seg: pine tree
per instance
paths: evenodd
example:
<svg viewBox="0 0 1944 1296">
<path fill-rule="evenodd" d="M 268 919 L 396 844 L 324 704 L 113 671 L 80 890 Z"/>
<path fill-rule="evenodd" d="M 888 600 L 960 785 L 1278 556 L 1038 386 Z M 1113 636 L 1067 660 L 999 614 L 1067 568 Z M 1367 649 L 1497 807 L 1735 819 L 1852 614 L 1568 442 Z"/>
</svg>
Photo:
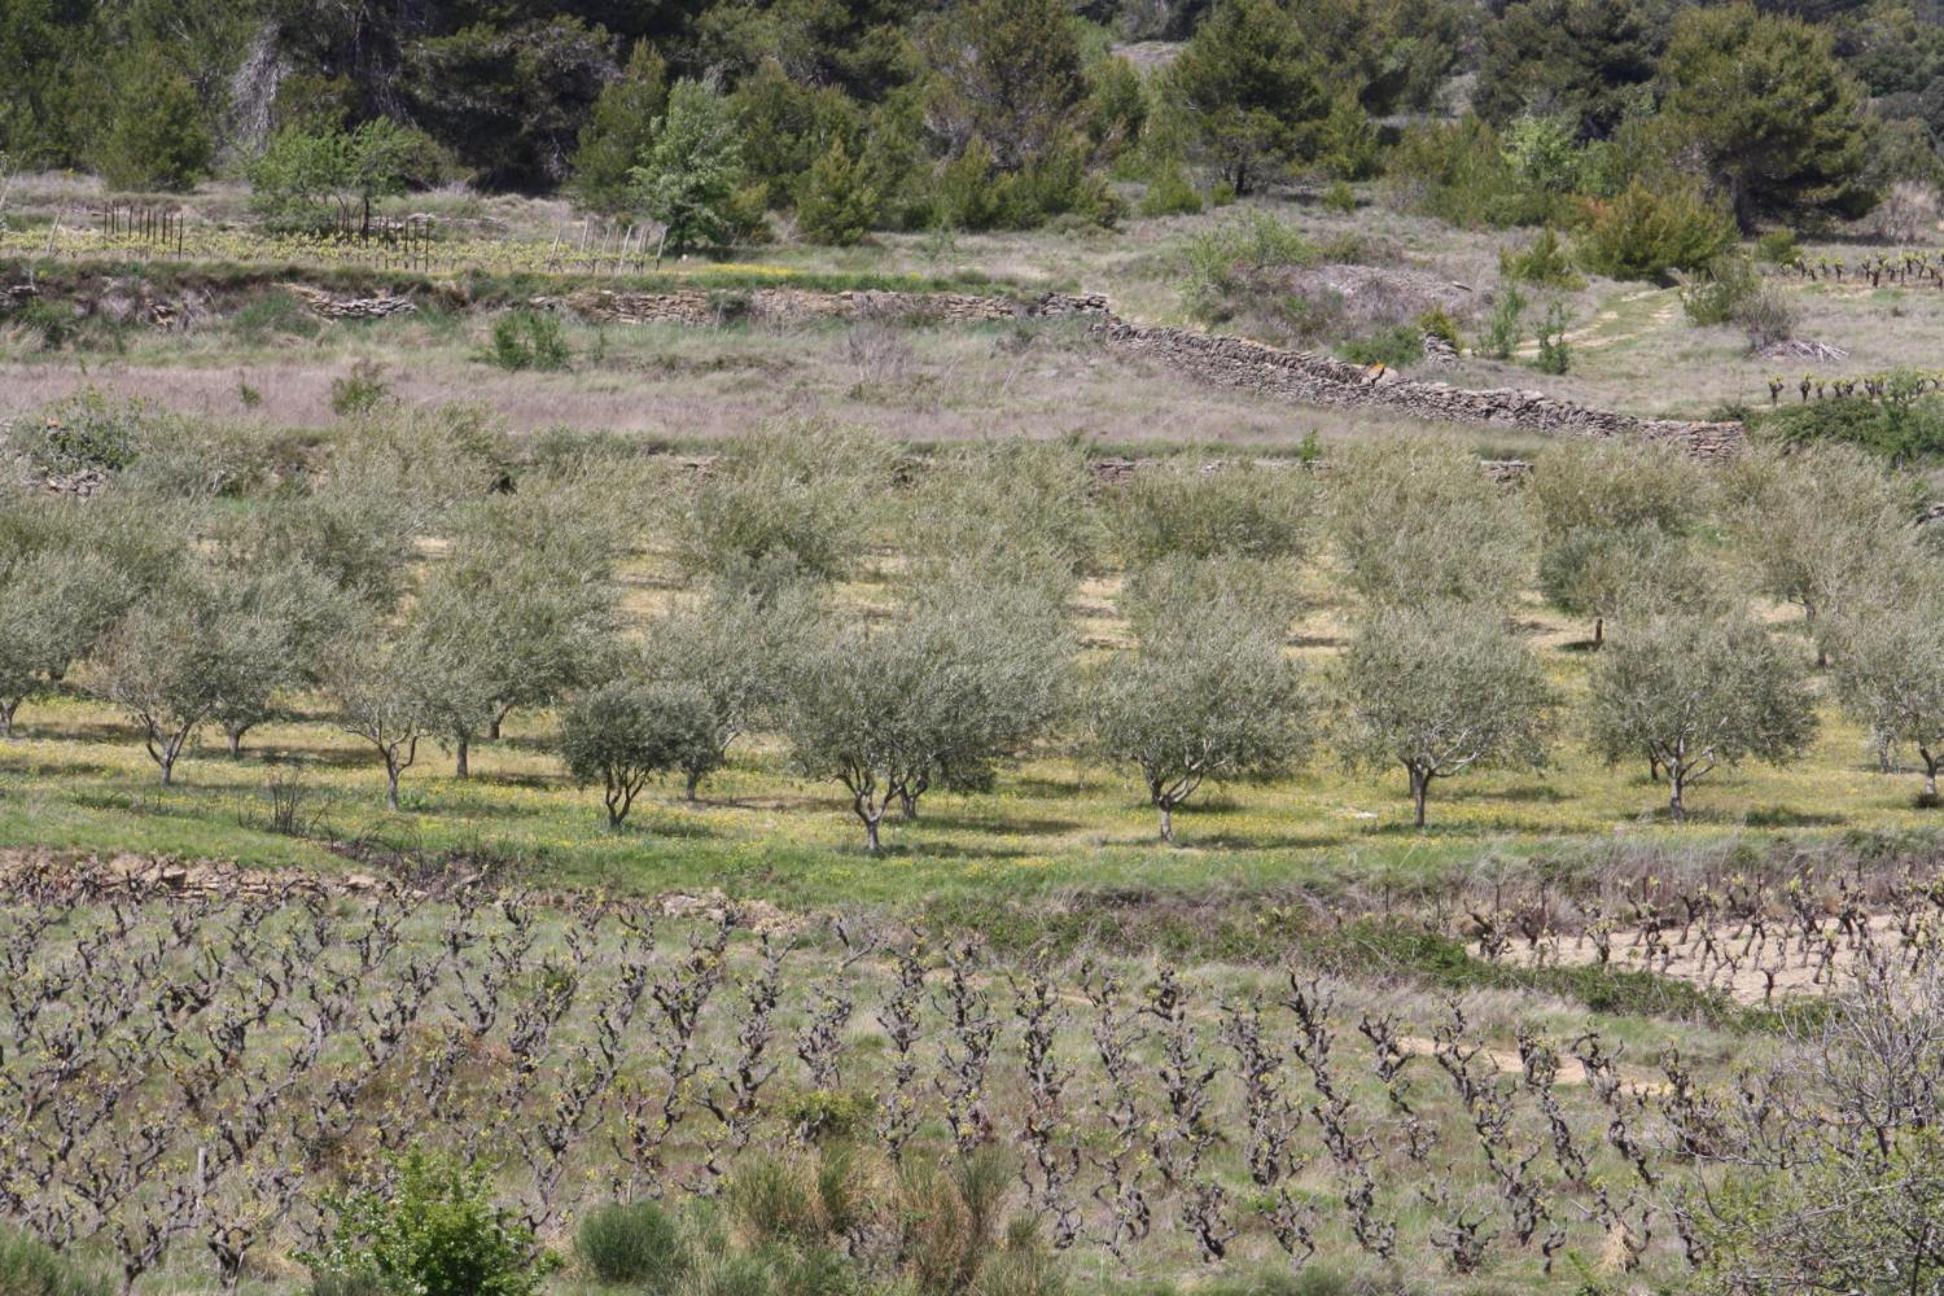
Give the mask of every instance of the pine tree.
<svg viewBox="0 0 1944 1296">
<path fill-rule="evenodd" d="M 573 160 L 573 187 L 581 202 L 598 212 L 613 213 L 627 209 L 630 193 L 630 171 L 644 160 L 653 143 L 655 123 L 667 110 L 669 96 L 665 61 L 645 40 L 637 45 L 621 78 L 603 90 L 579 136 L 579 146 Z"/>
<path fill-rule="evenodd" d="M 838 138 L 833 141 L 807 174 L 797 200 L 797 225 L 800 233 L 811 242 L 836 246 L 854 246 L 870 231 L 877 205 L 877 196 Z"/>
<path fill-rule="evenodd" d="M 1805 211 L 1844 209 L 1860 197 L 1855 187 L 1868 159 L 1868 131 L 1862 90 L 1837 61 L 1829 34 L 1795 19 L 1758 13 L 1751 5 L 1687 10 L 1677 19 L 1661 68 L 1671 86 L 1663 107 L 1665 125 L 1675 141 L 1696 149 L 1745 231 L 1759 218 Z"/>
<path fill-rule="evenodd" d="M 1237 194 L 1246 193 L 1302 156 L 1309 127 L 1327 117 L 1331 105 L 1307 57 L 1302 37 L 1292 17 L 1273 0 L 1222 0 L 1193 36 L 1170 71 L 1169 86 L 1188 114 L 1201 149 Z"/>
</svg>

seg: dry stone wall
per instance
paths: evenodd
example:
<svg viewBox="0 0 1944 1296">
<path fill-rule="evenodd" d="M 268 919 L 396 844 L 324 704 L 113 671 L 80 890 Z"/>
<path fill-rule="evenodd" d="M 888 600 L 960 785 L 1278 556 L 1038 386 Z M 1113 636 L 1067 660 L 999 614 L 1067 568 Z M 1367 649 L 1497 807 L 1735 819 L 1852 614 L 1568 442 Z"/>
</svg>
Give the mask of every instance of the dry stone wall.
<svg viewBox="0 0 1944 1296">
<path fill-rule="evenodd" d="M 878 291 L 820 292 L 787 288 L 734 291 L 681 290 L 657 293 L 600 291 L 577 294 L 564 299 L 536 299 L 533 305 L 550 308 L 566 307 L 582 317 L 601 323 L 668 323 L 704 326 L 739 318 L 773 324 L 870 319 L 955 324 L 1076 315 L 1111 318 L 1105 296 L 1051 293 L 1029 300 L 979 294 Z"/>
<path fill-rule="evenodd" d="M 1095 327 L 1111 346 L 1155 358 L 1210 382 L 1260 392 L 1308 404 L 1387 409 L 1434 421 L 1603 437 L 1632 436 L 1675 445 L 1699 459 L 1720 460 L 1736 455 L 1746 438 L 1741 423 L 1652 420 L 1588 407 L 1535 392 L 1512 389 L 1468 390 L 1440 382 L 1412 381 L 1383 366 L 1365 367 L 1306 352 L 1286 350 L 1251 341 L 1175 328 L 1143 327 L 1112 319 Z"/>
</svg>

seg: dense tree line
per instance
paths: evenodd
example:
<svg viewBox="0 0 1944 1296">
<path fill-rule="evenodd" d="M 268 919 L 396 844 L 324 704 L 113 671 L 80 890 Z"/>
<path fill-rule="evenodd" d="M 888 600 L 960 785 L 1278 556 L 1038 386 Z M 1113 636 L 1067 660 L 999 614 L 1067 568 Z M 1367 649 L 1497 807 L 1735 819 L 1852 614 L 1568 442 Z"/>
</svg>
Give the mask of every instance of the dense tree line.
<svg viewBox="0 0 1944 1296">
<path fill-rule="evenodd" d="M 121 189 L 183 188 L 216 171 L 249 174 L 269 215 L 299 223 L 412 186 L 463 178 L 489 191 L 568 192 L 589 209 L 659 223 L 674 246 L 764 238 L 781 226 L 815 242 L 852 243 L 873 229 L 1022 227 L 1056 219 L 1110 223 L 1126 198 L 1109 180 L 1145 183 L 1145 211 L 1185 211 L 1307 174 L 1358 180 L 1385 170 L 1442 215 L 1503 223 L 1584 218 L 1562 202 L 1692 186 L 1742 222 L 1856 215 L 1898 180 L 1936 181 L 1944 105 L 1944 30 L 1929 11 L 1895 3 L 1686 7 L 1654 0 L 1521 0 L 1480 10 L 1456 0 L 1225 0 L 1159 6 L 1061 0 L 959 0 L 935 7 L 904 0 L 694 0 L 646 5 L 587 0 L 565 5 L 227 0 L 186 9 L 148 0 L 3 0 L 0 16 L 0 149 L 21 165 L 92 167 Z M 1145 34 L 1180 41 L 1171 58 L 1143 71 L 1114 49 Z"/>
<path fill-rule="evenodd" d="M 1542 766 L 1561 743 L 1583 743 L 1615 764 L 1644 763 L 1679 818 L 1692 788 L 1723 766 L 1799 757 L 1817 728 L 1811 657 L 1829 667 L 1833 695 L 1867 730 L 1886 770 L 1907 749 L 1922 760 L 1928 797 L 1944 754 L 1936 557 L 1903 481 L 1848 448 L 1752 452 L 1727 470 L 1707 471 L 1659 449 L 1594 442 L 1555 446 L 1526 485 L 1498 485 L 1459 447 L 1402 440 L 1345 451 L 1320 476 L 1306 468 L 1177 463 L 1097 494 L 1077 449 L 1009 442 L 942 455 L 912 474 L 879 439 L 822 422 L 768 430 L 730 444 L 699 481 L 637 480 L 573 458 L 514 471 L 511 447 L 467 413 L 363 418 L 345 430 L 323 475 L 267 485 L 244 472 L 179 478 L 166 451 L 186 430 L 153 426 L 124 442 L 89 421 L 135 417 L 86 397 L 16 435 L 11 451 L 39 465 L 122 445 L 110 490 L 88 501 L 11 496 L 0 519 L 0 719 L 11 732 L 23 703 L 78 688 L 124 713 L 168 784 L 200 731 L 221 732 L 232 754 L 297 698 L 314 699 L 383 766 L 389 805 L 428 744 L 447 753 L 459 778 L 512 711 L 558 711 L 559 751 L 574 781 L 599 787 L 616 826 L 652 779 L 669 775 L 693 798 L 749 734 L 775 734 L 800 776 L 841 787 L 873 850 L 888 819 L 916 817 L 931 789 L 987 789 L 1017 757 L 1064 746 L 1134 776 L 1171 840 L 1175 815 L 1207 784 L 1277 778 L 1328 750 L 1351 765 L 1396 772 L 1422 826 L 1438 783 L 1490 765 Z M 1585 693 L 1561 694 L 1519 626 L 1515 609 L 1533 589 L 1588 625 L 1592 669 Z M 1289 641 L 1315 571 L 1354 596 L 1344 650 L 1321 669 L 1302 666 Z M 622 615 L 620 566 L 642 546 L 657 546 L 690 577 L 688 591 L 646 623 Z M 1126 639 L 1080 650 L 1069 610 L 1083 576 L 1118 572 Z M 1749 593 L 1802 607 L 1813 653 L 1766 627 Z M 643 492 L 663 502 L 645 527 L 631 502 Z"/>
</svg>

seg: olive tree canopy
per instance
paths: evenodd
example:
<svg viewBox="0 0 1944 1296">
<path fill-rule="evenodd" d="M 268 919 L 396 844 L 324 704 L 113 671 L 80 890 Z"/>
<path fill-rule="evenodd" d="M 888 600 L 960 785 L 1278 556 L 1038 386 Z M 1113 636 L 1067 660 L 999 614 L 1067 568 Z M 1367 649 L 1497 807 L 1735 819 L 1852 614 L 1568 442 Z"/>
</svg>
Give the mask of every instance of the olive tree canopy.
<svg viewBox="0 0 1944 1296">
<path fill-rule="evenodd" d="M 1544 766 L 1552 693 L 1536 655 L 1507 627 L 1504 617 L 1491 609 L 1445 600 L 1412 607 L 1382 607 L 1366 616 L 1338 667 L 1339 692 L 1345 715 L 1338 737 L 1339 751 L 1355 766 L 1402 765 L 1408 776 L 1415 826 L 1424 827 L 1430 783 L 1488 765 Z"/>
</svg>

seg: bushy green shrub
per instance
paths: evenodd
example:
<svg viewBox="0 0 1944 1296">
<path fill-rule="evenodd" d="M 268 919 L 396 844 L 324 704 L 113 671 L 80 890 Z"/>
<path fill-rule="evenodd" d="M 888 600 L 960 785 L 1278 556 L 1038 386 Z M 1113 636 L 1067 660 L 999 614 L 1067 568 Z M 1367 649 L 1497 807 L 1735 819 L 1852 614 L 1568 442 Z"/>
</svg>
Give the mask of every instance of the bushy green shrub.
<svg viewBox="0 0 1944 1296">
<path fill-rule="evenodd" d="M 396 1182 L 325 1198 L 326 1208 L 334 1218 L 322 1253 L 306 1258 L 313 1269 L 329 1274 L 362 1275 L 374 1280 L 386 1296 L 536 1296 L 551 1265 L 545 1254 L 536 1256 L 533 1235 L 493 1201 L 484 1172 L 415 1146 L 395 1161 Z"/>
<path fill-rule="evenodd" d="M 492 364 L 507 371 L 558 371 L 567 368 L 571 358 L 561 321 L 549 311 L 519 310 L 501 316 L 494 324 L 488 358 Z"/>
<path fill-rule="evenodd" d="M 1570 350 L 1565 335 L 1569 320 L 1564 304 L 1556 301 L 1549 304 L 1545 315 L 1537 331 L 1537 352 L 1533 366 L 1541 372 L 1553 375 L 1565 375 L 1570 367 Z"/>
<path fill-rule="evenodd" d="M 54 477 L 87 470 L 118 471 L 130 465 L 169 416 L 143 400 L 112 397 L 91 386 L 46 408 L 38 417 L 22 420 L 11 434 L 12 448 L 25 456 L 37 471 Z"/>
<path fill-rule="evenodd" d="M 75 1264 L 31 1236 L 0 1226 L 0 1292 L 8 1296 L 108 1296 L 110 1288 L 108 1283 L 84 1272 Z"/>
<path fill-rule="evenodd" d="M 258 344 L 283 336 L 314 338 L 322 331 L 323 325 L 294 295 L 282 289 L 274 289 L 254 298 L 238 309 L 229 321 L 229 326 L 239 339 L 249 343 Z"/>
<path fill-rule="evenodd" d="M 1455 349 L 1461 347 L 1461 335 L 1456 323 L 1442 306 L 1433 306 L 1420 314 L 1416 321 L 1417 328 L 1424 335 L 1439 338 Z"/>
<path fill-rule="evenodd" d="M 627 1284 L 656 1294 L 670 1290 L 691 1267 L 676 1221 L 655 1202 L 639 1201 L 605 1205 L 584 1218 L 575 1236 L 575 1255 L 581 1267 L 591 1276 L 604 1283 Z"/>
<path fill-rule="evenodd" d="M 1178 161 L 1171 161 L 1158 168 L 1150 180 L 1139 209 L 1142 216 L 1155 217 L 1200 213 L 1203 209 L 1203 200 L 1187 177 L 1185 170 Z"/>
<path fill-rule="evenodd" d="M 1787 228 L 1780 228 L 1763 233 L 1756 241 L 1756 255 L 1764 263 L 1780 266 L 1794 265 L 1801 257 L 1801 251 L 1795 231 Z"/>
<path fill-rule="evenodd" d="M 1319 252 L 1295 226 L 1258 210 L 1192 236 L 1183 247 L 1182 258 L 1186 273 L 1185 294 L 1191 311 L 1201 318 L 1212 321 L 1229 318 L 1234 308 L 1233 298 L 1248 285 L 1252 275 L 1273 268 L 1316 264 Z"/>
<path fill-rule="evenodd" d="M 383 366 L 376 361 L 361 359 L 354 362 L 348 374 L 332 380 L 329 401 L 332 411 L 341 418 L 361 417 L 375 412 L 390 396 L 390 388 L 383 376 Z"/>
<path fill-rule="evenodd" d="M 1423 359 L 1423 331 L 1413 325 L 1399 325 L 1359 338 L 1347 340 L 1339 345 L 1338 354 L 1343 360 L 1367 366 L 1382 365 L 1391 368 L 1401 368 Z"/>
<path fill-rule="evenodd" d="M 1355 211 L 1357 204 L 1355 193 L 1346 181 L 1338 180 L 1326 189 L 1320 200 L 1322 206 L 1327 210 L 1340 215 L 1346 215 Z"/>
<path fill-rule="evenodd" d="M 1454 123 L 1429 123 L 1406 130 L 1389 157 L 1388 174 L 1392 187 L 1405 204 L 1448 222 L 1467 227 L 1528 225 L 1557 218 L 1568 199 L 1530 186 L 1504 152 L 1498 137 L 1486 123 L 1473 116 Z"/>
<path fill-rule="evenodd" d="M 841 138 L 833 138 L 830 146 L 809 169 L 797 196 L 796 223 L 799 234 L 809 242 L 833 246 L 851 246 L 861 241 L 871 229 L 878 207 L 878 196 L 861 167 L 851 159 Z"/>
<path fill-rule="evenodd" d="M 1507 282 L 1502 287 L 1493 305 L 1479 349 L 1487 357 L 1502 360 L 1509 359 L 1518 346 L 1521 337 L 1526 300 L 1515 283 Z"/>
<path fill-rule="evenodd" d="M 1693 189 L 1682 187 L 1654 189 L 1637 180 L 1614 199 L 1587 199 L 1588 223 L 1578 242 L 1579 261 L 1587 270 L 1619 280 L 1664 281 L 1675 270 L 1695 271 L 1707 265 L 1733 244 L 1738 233 L 1732 216 Z"/>
<path fill-rule="evenodd" d="M 1576 273 L 1556 230 L 1548 225 L 1541 230 L 1524 249 L 1516 252 L 1508 250 L 1500 253 L 1500 273 L 1505 279 L 1575 292 L 1584 286 L 1584 280 Z"/>
<path fill-rule="evenodd" d="M 1684 313 L 1689 323 L 1698 327 L 1730 323 L 1745 302 L 1761 290 L 1761 277 L 1747 256 L 1730 252 L 1719 255 L 1682 283 L 1680 293 Z"/>
</svg>

